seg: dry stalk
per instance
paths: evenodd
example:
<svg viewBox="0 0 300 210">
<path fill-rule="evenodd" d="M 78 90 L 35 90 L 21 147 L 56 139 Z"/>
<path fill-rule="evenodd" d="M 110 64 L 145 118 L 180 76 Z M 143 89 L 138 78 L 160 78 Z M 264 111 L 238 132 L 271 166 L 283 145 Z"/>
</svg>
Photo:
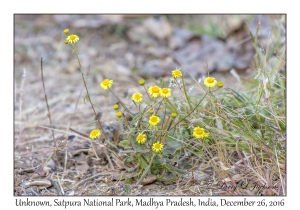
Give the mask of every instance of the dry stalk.
<svg viewBox="0 0 300 210">
<path fill-rule="evenodd" d="M 48 103 L 47 96 L 45 88 L 44 80 L 43 71 L 43 58 L 41 58 L 41 77 L 43 85 L 44 94 L 47 107 L 48 113 L 48 115 L 47 115 L 49 119 L 50 123 L 50 127 L 52 128 L 52 122 L 51 118 L 50 109 Z M 52 131 L 52 135 L 55 147 L 57 147 L 57 143 L 55 138 L 54 135 L 54 130 L 50 130 Z"/>
<path fill-rule="evenodd" d="M 17 145 L 19 144 L 21 140 L 20 140 L 22 132 L 24 128 L 24 126 L 22 126 L 22 112 L 23 96 L 23 91 L 26 78 L 26 71 L 24 67 L 23 71 L 22 80 L 20 89 L 19 106 L 19 115 L 20 119 L 19 132 L 18 138 L 16 144 Z"/>
</svg>

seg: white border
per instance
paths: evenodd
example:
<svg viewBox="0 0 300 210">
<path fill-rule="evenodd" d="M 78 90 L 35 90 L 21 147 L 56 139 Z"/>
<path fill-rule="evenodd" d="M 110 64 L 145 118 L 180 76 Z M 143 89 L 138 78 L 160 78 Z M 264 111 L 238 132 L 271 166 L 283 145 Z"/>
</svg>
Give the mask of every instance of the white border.
<svg viewBox="0 0 300 210">
<path fill-rule="evenodd" d="M 1 201 L 0 205 L 4 207 L 17 208 L 14 204 L 15 197 L 13 197 L 13 95 L 13 14 L 16 13 L 188 13 L 230 13 L 287 13 L 287 53 L 288 57 L 287 86 L 288 91 L 287 94 L 288 105 L 287 109 L 288 151 L 288 165 L 287 169 L 288 177 L 288 187 L 287 191 L 288 195 L 285 199 L 286 203 L 285 208 L 296 206 L 298 207 L 298 199 L 299 184 L 298 177 L 299 173 L 298 158 L 295 154 L 299 154 L 299 140 L 296 136 L 296 132 L 299 128 L 296 117 L 299 112 L 298 92 L 299 76 L 300 69 L 299 64 L 299 32 L 299 11 L 297 5 L 287 1 L 269 0 L 260 1 L 256 0 L 246 1 L 237 0 L 233 1 L 218 1 L 214 0 L 206 1 L 192 1 L 188 0 L 182 1 L 159 1 L 155 0 L 149 1 L 136 0 L 132 1 L 93 1 L 89 0 L 79 1 L 59 1 L 55 0 L 47 1 L 42 1 L 32 0 L 30 1 L 18 0 L 3 2 L 1 6 L 1 38 L 2 44 L 1 51 L 1 60 L 3 64 L 1 70 L 2 74 L 0 86 L 1 96 L 1 107 L 0 111 L 1 121 L 1 131 L 5 133 L 1 137 L 2 148 L 1 149 L 1 186 L 0 195 Z M 55 198 L 45 198 L 46 199 L 52 200 Z M 159 198 L 165 199 L 163 196 Z M 250 199 L 258 199 L 257 197 Z"/>
</svg>

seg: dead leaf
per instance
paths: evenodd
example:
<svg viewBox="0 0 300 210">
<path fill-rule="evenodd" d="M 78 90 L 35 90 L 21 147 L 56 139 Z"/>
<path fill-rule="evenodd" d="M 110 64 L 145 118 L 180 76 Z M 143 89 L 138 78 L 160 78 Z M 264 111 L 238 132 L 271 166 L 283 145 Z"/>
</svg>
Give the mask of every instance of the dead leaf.
<svg viewBox="0 0 300 210">
<path fill-rule="evenodd" d="M 151 174 L 151 175 L 146 176 L 141 182 L 142 185 L 147 185 L 152 183 L 156 181 L 157 180 L 156 176 Z"/>
<path fill-rule="evenodd" d="M 36 180 L 32 182 L 28 183 L 28 186 L 40 186 L 45 187 L 47 188 L 52 186 L 52 184 L 50 180 L 46 179 L 42 180 Z"/>
</svg>

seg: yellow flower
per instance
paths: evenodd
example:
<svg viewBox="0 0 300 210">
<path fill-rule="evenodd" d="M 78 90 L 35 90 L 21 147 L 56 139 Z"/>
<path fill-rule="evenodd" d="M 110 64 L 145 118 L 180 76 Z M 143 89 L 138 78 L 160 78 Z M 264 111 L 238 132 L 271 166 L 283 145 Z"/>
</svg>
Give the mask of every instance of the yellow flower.
<svg viewBox="0 0 300 210">
<path fill-rule="evenodd" d="M 107 89 L 111 87 L 113 83 L 113 80 L 106 79 L 104 80 L 103 81 L 100 85 L 102 88 L 106 90 Z"/>
<path fill-rule="evenodd" d="M 171 96 L 171 89 L 169 88 L 162 88 L 160 92 L 160 94 L 161 96 L 166 98 L 170 96 Z"/>
<path fill-rule="evenodd" d="M 193 136 L 199 139 L 200 138 L 202 139 L 209 136 L 209 133 L 206 133 L 204 129 L 199 127 L 195 127 L 193 130 Z"/>
<path fill-rule="evenodd" d="M 67 38 L 67 39 L 70 44 L 74 44 L 79 41 L 79 37 L 77 35 L 73 34 L 71 36 L 70 34 Z"/>
<path fill-rule="evenodd" d="M 149 123 L 151 126 L 155 126 L 160 122 L 160 118 L 158 116 L 152 115 L 149 119 Z"/>
<path fill-rule="evenodd" d="M 217 86 L 220 87 L 220 88 L 224 86 L 224 83 L 220 81 L 218 83 L 217 81 Z"/>
<path fill-rule="evenodd" d="M 134 93 L 132 96 L 132 100 L 135 102 L 139 103 L 142 102 L 143 98 L 143 95 L 140 93 Z"/>
<path fill-rule="evenodd" d="M 163 149 L 164 145 L 162 143 L 158 142 L 157 142 L 153 144 L 152 147 L 153 151 L 158 152 L 159 152 Z"/>
<path fill-rule="evenodd" d="M 136 139 L 139 144 L 144 144 L 146 141 L 146 134 L 139 133 L 139 134 Z"/>
<path fill-rule="evenodd" d="M 182 72 L 181 71 L 176 69 L 177 70 L 173 70 L 172 73 L 173 77 L 176 78 L 182 77 Z"/>
<path fill-rule="evenodd" d="M 65 29 L 64 32 L 67 36 L 69 33 L 69 29 Z"/>
<path fill-rule="evenodd" d="M 139 82 L 139 83 L 142 87 L 145 83 L 144 79 L 140 79 Z"/>
<path fill-rule="evenodd" d="M 148 88 L 148 90 L 149 94 L 150 94 L 154 97 L 156 98 L 157 97 L 160 95 L 160 88 L 157 86 L 152 86 Z"/>
<path fill-rule="evenodd" d="M 116 116 L 120 118 L 123 114 L 121 113 L 123 112 L 118 111 L 117 113 L 116 111 Z"/>
<path fill-rule="evenodd" d="M 101 134 L 100 130 L 96 129 L 97 130 L 92 130 L 90 133 L 90 137 L 91 139 L 95 139 L 99 137 Z"/>
<path fill-rule="evenodd" d="M 215 86 L 217 84 L 217 80 L 216 82 L 215 78 L 211 77 L 207 77 L 204 81 L 204 84 L 208 87 L 210 88 Z"/>
<path fill-rule="evenodd" d="M 118 110 L 119 107 L 118 104 L 114 104 L 113 107 L 115 110 Z"/>
<path fill-rule="evenodd" d="M 177 113 L 176 112 L 172 112 L 171 115 L 172 118 L 176 118 L 177 117 Z"/>
</svg>

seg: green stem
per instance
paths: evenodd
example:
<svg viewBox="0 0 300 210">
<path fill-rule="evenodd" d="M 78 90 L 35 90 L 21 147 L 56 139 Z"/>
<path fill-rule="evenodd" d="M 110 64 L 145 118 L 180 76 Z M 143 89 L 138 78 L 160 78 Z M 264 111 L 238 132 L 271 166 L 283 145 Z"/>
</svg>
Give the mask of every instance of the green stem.
<svg viewBox="0 0 300 210">
<path fill-rule="evenodd" d="M 86 91 L 89 98 L 89 102 L 90 102 L 92 108 L 95 115 L 96 117 L 97 115 L 97 114 L 95 110 L 94 106 L 91 100 L 91 99 L 86 83 L 82 69 L 81 63 L 79 57 L 78 53 L 74 45 L 71 46 L 74 51 L 76 55 L 76 59 L 77 58 L 80 70 L 81 71 L 82 79 L 83 80 Z M 108 141 L 108 139 L 104 130 L 103 129 L 102 125 L 99 119 L 97 118 L 98 123 L 100 127 L 100 128 L 102 131 L 106 140 Z"/>
<path fill-rule="evenodd" d="M 179 112 L 178 111 L 173 105 L 167 98 L 164 98 L 167 103 L 174 109 L 174 112 L 175 110 L 178 115 Z"/>
<path fill-rule="evenodd" d="M 198 107 L 204 99 L 208 93 L 207 91 L 204 96 L 200 101 L 191 112 L 187 115 L 181 120 L 173 126 L 170 130 L 177 126 L 179 123 L 183 121 L 193 113 Z"/>
<path fill-rule="evenodd" d="M 183 77 L 181 77 L 182 79 L 183 87 L 185 96 L 188 103 L 190 107 L 190 109 L 192 109 L 192 105 L 191 104 L 190 99 L 187 94 L 186 88 Z"/>
<path fill-rule="evenodd" d="M 134 116 L 125 105 L 113 92 L 110 88 L 108 88 L 111 93 L 116 97 L 124 109 L 133 117 L 134 117 Z"/>
</svg>

